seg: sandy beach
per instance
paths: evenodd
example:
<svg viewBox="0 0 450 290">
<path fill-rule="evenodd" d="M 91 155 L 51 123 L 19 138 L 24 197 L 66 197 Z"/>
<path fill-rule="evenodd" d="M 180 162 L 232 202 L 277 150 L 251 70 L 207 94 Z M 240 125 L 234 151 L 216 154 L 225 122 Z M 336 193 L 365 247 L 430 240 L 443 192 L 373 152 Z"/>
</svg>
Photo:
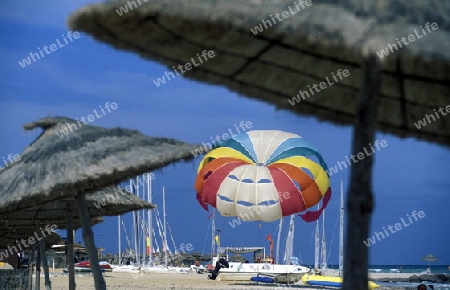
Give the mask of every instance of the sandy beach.
<svg viewBox="0 0 450 290">
<path fill-rule="evenodd" d="M 173 290 L 177 289 L 190 290 L 208 290 L 212 289 L 217 290 L 243 289 L 250 290 L 257 290 L 262 289 L 266 290 L 283 289 L 302 289 L 306 290 L 329 289 L 337 289 L 332 287 L 324 288 L 305 286 L 302 282 L 290 286 L 286 285 L 261 284 L 257 284 L 253 282 L 246 283 L 229 281 L 214 281 L 208 280 L 206 274 L 189 273 L 187 274 L 139 274 L 133 277 L 130 273 L 119 273 L 109 272 L 104 275 L 107 286 L 107 289 L 118 289 L 122 290 L 127 289 L 168 289 Z M 76 275 L 76 282 L 77 289 L 89 290 L 94 289 L 94 281 L 92 276 L 88 275 Z M 57 276 L 51 277 L 52 287 L 53 290 L 64 290 L 68 288 L 68 275 L 57 274 Z M 384 278 L 388 277 L 397 278 L 407 278 L 412 274 L 402 273 L 396 273 L 390 274 L 377 273 L 371 274 L 372 278 Z M 380 287 L 381 290 L 391 289 L 400 290 L 407 289 L 403 287 Z M 41 289 L 45 289 L 43 278 L 41 278 Z M 61 271 L 55 271 L 55 273 L 61 273 Z"/>
</svg>

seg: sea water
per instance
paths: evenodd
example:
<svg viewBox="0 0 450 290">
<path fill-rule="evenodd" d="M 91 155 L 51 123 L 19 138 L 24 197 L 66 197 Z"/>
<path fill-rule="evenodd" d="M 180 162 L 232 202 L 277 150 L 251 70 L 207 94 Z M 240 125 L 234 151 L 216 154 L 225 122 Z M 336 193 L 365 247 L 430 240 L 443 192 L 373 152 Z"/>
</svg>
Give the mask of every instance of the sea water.
<svg viewBox="0 0 450 290">
<path fill-rule="evenodd" d="M 375 281 L 379 286 L 384 287 L 404 287 L 407 289 L 412 289 L 416 290 L 418 285 L 421 283 L 415 282 L 385 282 Z M 450 290 L 450 285 L 448 284 L 442 284 L 431 282 L 424 282 L 424 284 L 429 285 L 433 285 L 434 289 L 435 290 Z"/>
<path fill-rule="evenodd" d="M 450 271 L 446 265 L 369 265 L 369 272 L 374 273 L 372 272 L 385 273 L 405 273 L 422 274 L 426 271 L 427 267 L 430 267 L 431 274 L 450 274 Z"/>
<path fill-rule="evenodd" d="M 396 265 L 369 265 L 368 269 L 369 273 L 404 273 L 421 274 L 425 274 L 427 267 L 430 267 L 431 274 L 450 274 L 449 265 L 434 265 L 430 264 L 430 265 L 426 264 L 416 265 Z M 338 265 L 328 265 L 328 269 L 338 269 Z M 313 268 L 313 265 L 308 267 Z"/>
</svg>

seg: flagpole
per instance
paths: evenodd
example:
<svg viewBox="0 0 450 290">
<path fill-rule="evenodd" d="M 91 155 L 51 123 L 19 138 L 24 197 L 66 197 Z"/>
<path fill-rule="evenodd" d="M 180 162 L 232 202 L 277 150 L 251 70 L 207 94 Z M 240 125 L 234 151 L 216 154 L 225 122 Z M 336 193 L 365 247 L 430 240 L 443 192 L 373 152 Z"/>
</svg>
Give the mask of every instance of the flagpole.
<svg viewBox="0 0 450 290">
<path fill-rule="evenodd" d="M 259 233 L 258 240 L 258 244 L 261 245 L 261 228 L 262 226 L 260 222 L 258 226 L 259 228 Z"/>
</svg>

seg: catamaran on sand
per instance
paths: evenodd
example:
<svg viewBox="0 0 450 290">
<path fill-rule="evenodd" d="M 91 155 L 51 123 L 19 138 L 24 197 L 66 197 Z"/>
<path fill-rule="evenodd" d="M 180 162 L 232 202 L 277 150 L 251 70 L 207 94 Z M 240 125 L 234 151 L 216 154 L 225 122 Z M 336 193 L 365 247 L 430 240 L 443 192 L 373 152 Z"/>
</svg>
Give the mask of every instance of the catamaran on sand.
<svg viewBox="0 0 450 290">
<path fill-rule="evenodd" d="M 290 264 L 276 264 L 264 262 L 267 261 L 265 254 L 265 247 L 241 247 L 237 248 L 233 247 L 225 247 L 226 255 L 226 262 L 228 259 L 228 253 L 230 252 L 240 254 L 247 253 L 264 252 L 262 262 L 263 263 L 227 262 L 225 267 L 221 267 L 217 269 L 218 273 L 217 279 L 223 281 L 251 281 L 252 279 L 266 278 L 265 282 L 290 283 L 295 283 L 299 281 L 305 273 L 311 272 L 309 268 L 299 265 L 297 257 L 291 257 Z M 217 261 L 225 260 L 215 257 L 213 261 L 218 268 Z M 210 278 L 214 279 L 216 278 L 213 274 Z"/>
<path fill-rule="evenodd" d="M 270 282 L 283 283 L 289 283 L 289 284 L 298 282 L 306 273 L 310 272 L 310 269 L 306 267 L 294 264 L 288 265 L 283 265 L 264 263 L 241 263 L 231 262 L 229 268 L 225 268 L 220 270 L 219 280 L 226 281 L 251 281 L 255 277 L 273 278 Z"/>
</svg>

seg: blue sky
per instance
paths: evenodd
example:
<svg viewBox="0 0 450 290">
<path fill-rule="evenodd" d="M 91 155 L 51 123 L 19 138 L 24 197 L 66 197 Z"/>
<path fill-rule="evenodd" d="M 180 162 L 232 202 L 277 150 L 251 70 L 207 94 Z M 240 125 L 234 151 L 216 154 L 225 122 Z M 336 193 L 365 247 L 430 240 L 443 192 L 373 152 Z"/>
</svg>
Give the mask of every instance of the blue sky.
<svg viewBox="0 0 450 290">
<path fill-rule="evenodd" d="M 31 53 L 62 39 L 68 30 L 66 23 L 67 16 L 78 8 L 93 1 L 79 1 L 57 2 L 44 0 L 38 3 L 30 1 L 8 3 L 0 12 L 0 32 L 2 39 L 0 46 L 0 90 L 1 126 L 0 161 L 9 154 L 19 154 L 39 135 L 39 131 L 23 132 L 22 124 L 47 116 L 60 115 L 75 118 L 86 116 L 107 102 L 116 102 L 119 107 L 91 124 L 110 128 L 118 126 L 136 129 L 149 136 L 170 137 L 192 143 L 209 142 L 211 137 L 225 133 L 241 121 L 251 121 L 254 129 L 276 129 L 297 133 L 316 145 L 330 167 L 350 154 L 352 132 L 350 127 L 340 127 L 311 118 L 277 110 L 273 106 L 243 97 L 222 87 L 195 82 L 179 77 L 158 88 L 152 81 L 164 74 L 166 68 L 160 64 L 141 59 L 136 54 L 115 50 L 107 45 L 96 42 L 86 34 L 24 68 L 17 64 Z M 374 176 L 375 209 L 370 233 L 400 222 L 415 210 L 425 212 L 425 217 L 378 242 L 370 247 L 370 264 L 421 264 L 420 258 L 432 252 L 443 264 L 450 264 L 449 231 L 445 230 L 450 222 L 448 193 L 450 186 L 448 175 L 450 165 L 449 150 L 440 146 L 412 139 L 400 139 L 392 135 L 377 134 L 376 139 L 387 141 L 389 145 L 376 153 Z M 210 252 L 208 213 L 197 204 L 193 187 L 196 171 L 200 158 L 192 162 L 171 165 L 155 173 L 156 177 L 153 183 L 154 200 L 160 207 L 162 186 L 166 187 L 167 203 L 167 215 L 176 243 L 192 243 L 193 251 Z M 260 232 L 257 222 L 246 223 L 233 229 L 229 224 L 230 218 L 217 217 L 217 228 L 221 229 L 222 245 L 239 246 L 269 246 L 265 238 L 270 233 L 276 237 L 277 223 L 264 223 Z M 329 245 L 329 263 L 338 263 L 338 230 L 337 226 L 340 180 L 344 181 L 346 193 L 350 171 L 346 169 L 330 177 L 334 194 L 326 213 L 326 234 Z M 306 224 L 299 217 L 296 222 L 295 254 L 308 264 L 314 260 L 313 230 L 315 224 Z M 94 227 L 97 245 L 103 244 L 107 252 L 117 253 L 117 218 L 106 218 L 104 223 Z M 128 214 L 127 222 L 129 236 L 131 231 L 131 221 Z M 77 232 L 77 241 L 82 241 L 81 234 Z M 123 235 L 123 245 L 127 241 Z"/>
</svg>

